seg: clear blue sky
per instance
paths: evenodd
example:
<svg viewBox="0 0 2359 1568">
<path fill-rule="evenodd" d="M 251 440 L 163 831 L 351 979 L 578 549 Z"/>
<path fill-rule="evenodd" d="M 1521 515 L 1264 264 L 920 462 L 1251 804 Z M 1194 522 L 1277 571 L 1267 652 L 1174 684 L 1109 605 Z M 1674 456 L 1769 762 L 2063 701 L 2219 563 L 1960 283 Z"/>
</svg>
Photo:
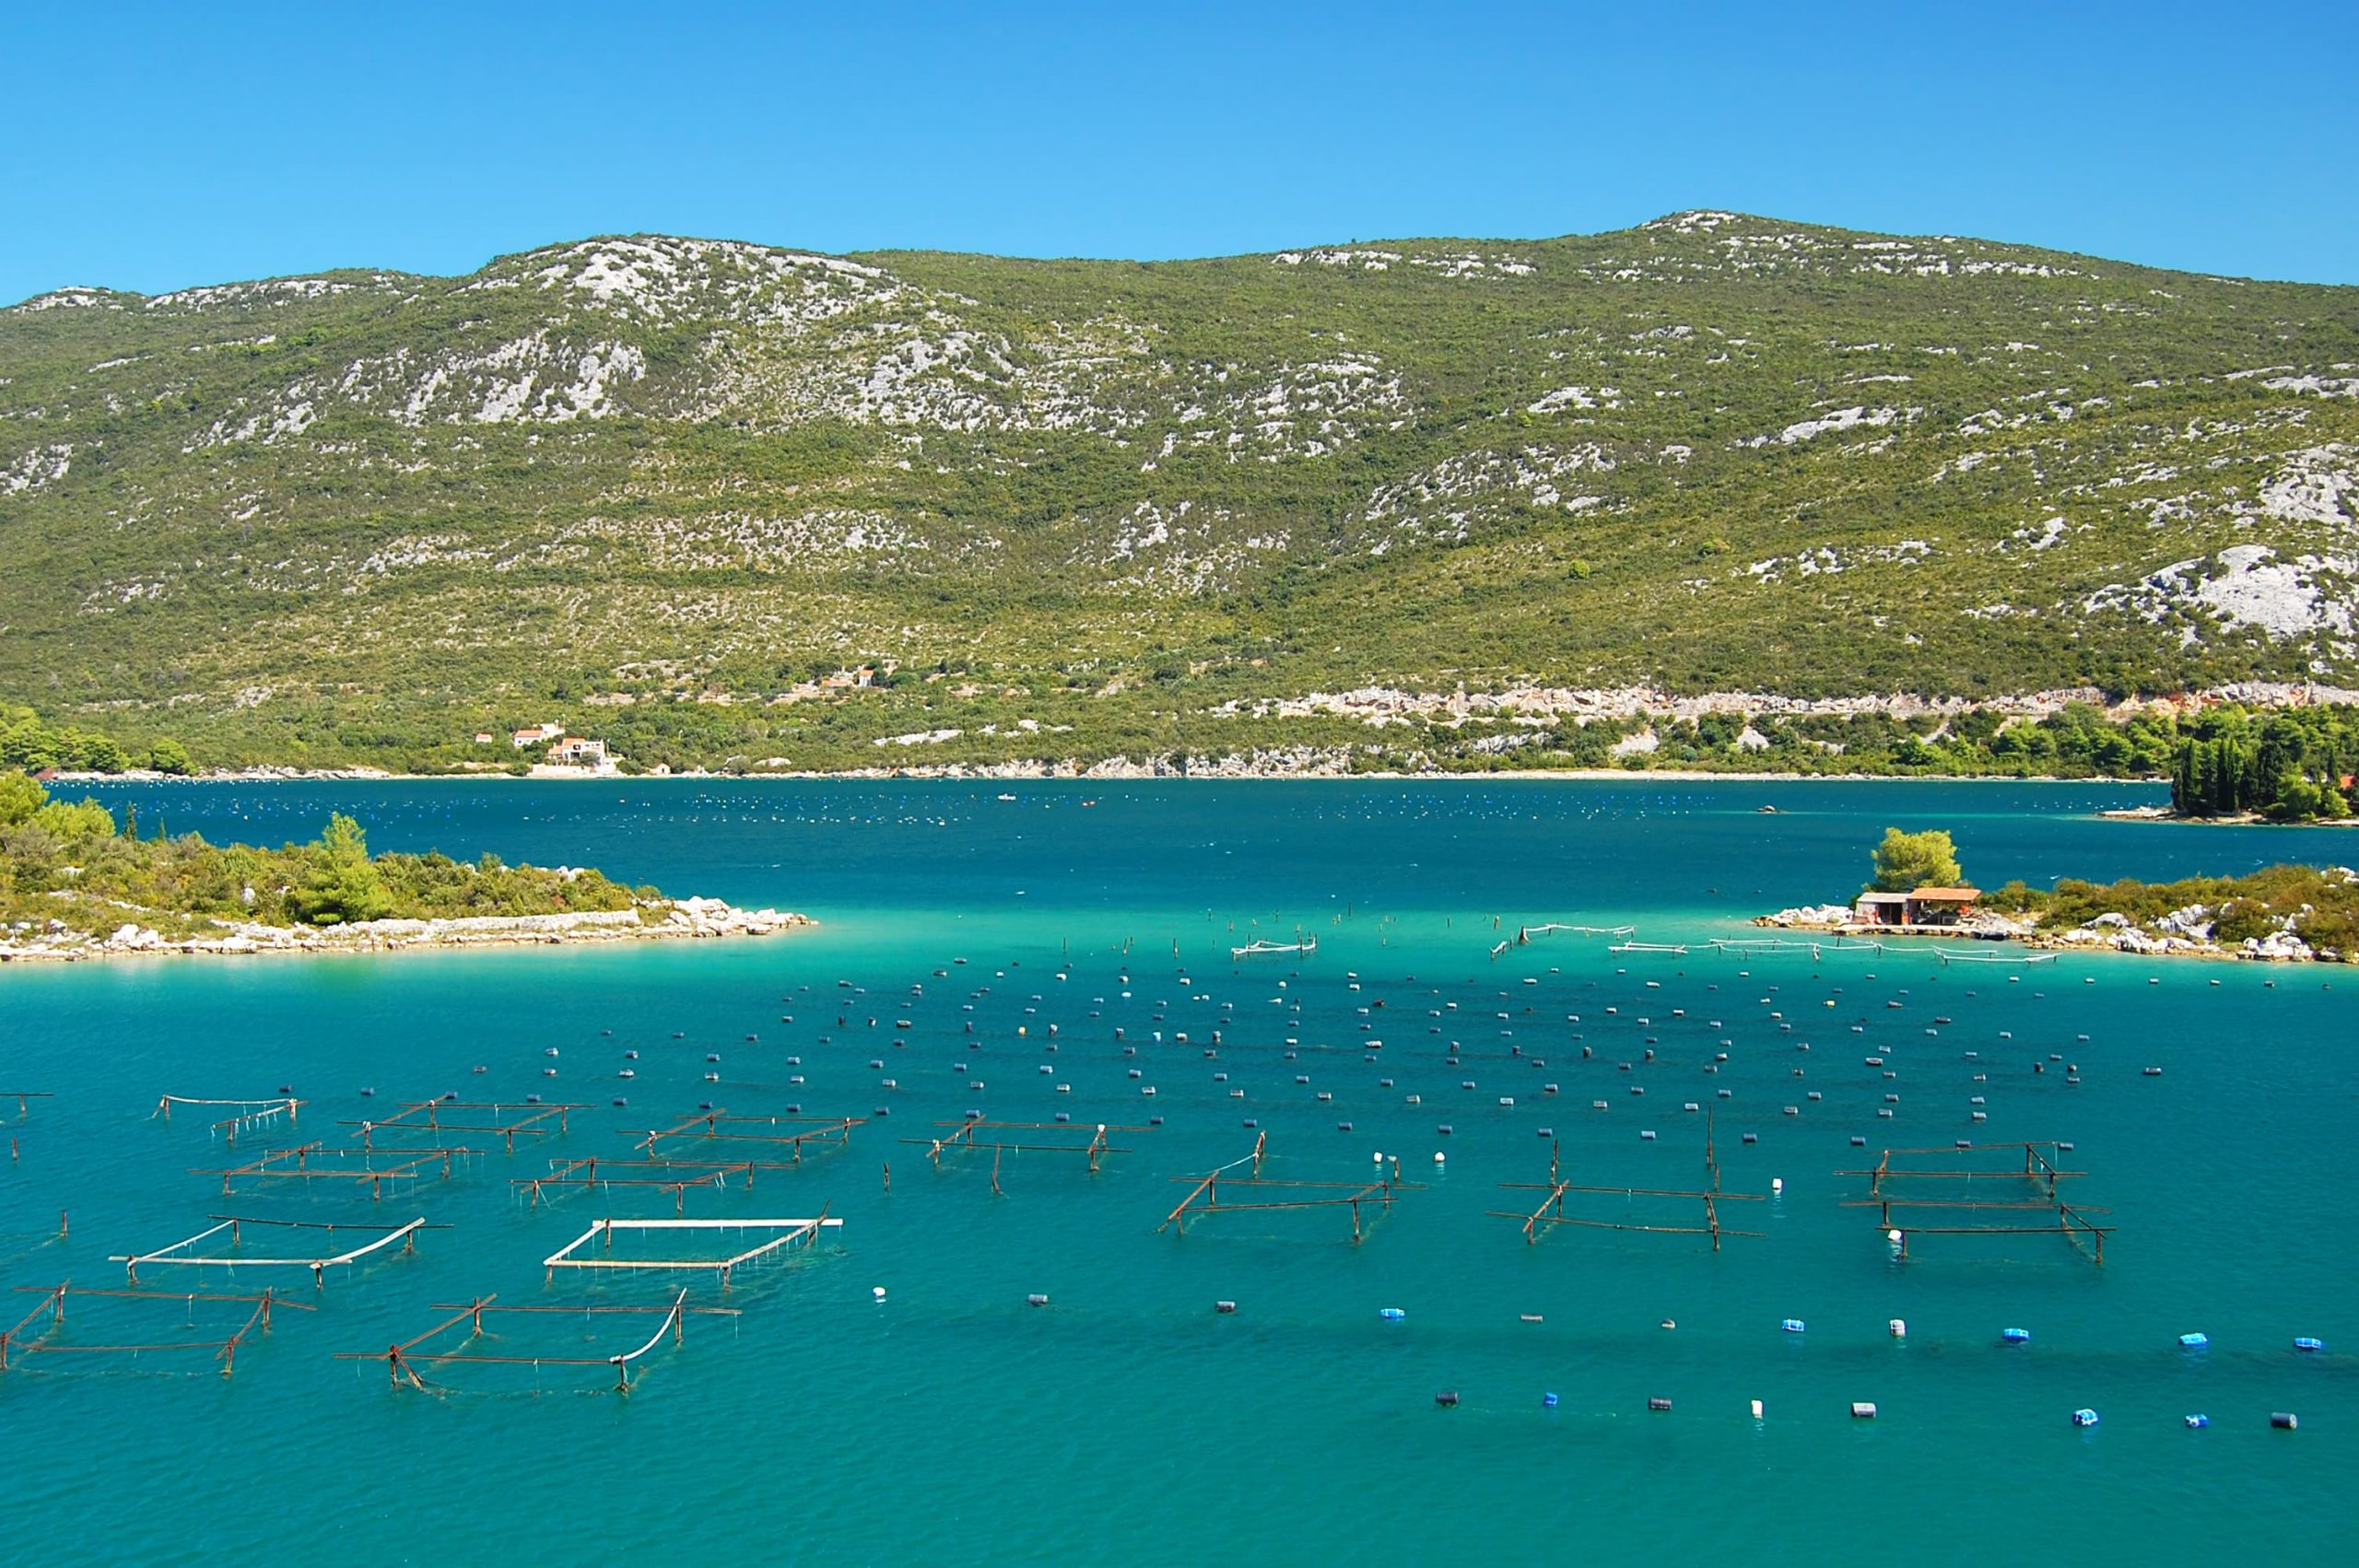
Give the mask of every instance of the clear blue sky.
<svg viewBox="0 0 2359 1568">
<path fill-rule="evenodd" d="M 893 246 L 1163 259 L 1385 236 L 1532 237 L 1622 227 L 1684 207 L 1724 207 L 1871 229 L 1968 234 L 2232 275 L 2359 284 L 2359 4 L 1919 4 L 1526 6 L 1501 4 L 968 6 L 879 3 L 458 6 L 11 4 L 1 17 L 1 301 L 77 282 L 147 290 L 351 264 L 463 273 L 498 253 L 599 232 L 660 230 L 839 251 Z"/>
</svg>

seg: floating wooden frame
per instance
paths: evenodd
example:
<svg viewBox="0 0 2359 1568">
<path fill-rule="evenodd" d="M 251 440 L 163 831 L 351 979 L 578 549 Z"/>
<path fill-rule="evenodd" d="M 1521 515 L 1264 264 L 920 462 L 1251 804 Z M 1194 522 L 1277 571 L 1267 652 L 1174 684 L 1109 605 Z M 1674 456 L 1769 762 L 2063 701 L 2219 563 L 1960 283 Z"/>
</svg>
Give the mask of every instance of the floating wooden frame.
<svg viewBox="0 0 2359 1568">
<path fill-rule="evenodd" d="M 1543 1191 L 1545 1195 L 1530 1212 L 1490 1211 L 1487 1215 L 1520 1220 L 1528 1244 L 1535 1244 L 1544 1227 L 1563 1226 L 1646 1233 L 1708 1235 L 1713 1251 L 1719 1251 L 1723 1236 L 1758 1237 L 1761 1233 L 1731 1229 L 1720 1223 L 1719 1204 L 1726 1201 L 1762 1201 L 1763 1195 L 1728 1192 L 1721 1188 L 1714 1135 L 1708 1116 L 1706 1146 L 1707 1186 L 1700 1189 L 1673 1189 L 1574 1183 L 1563 1179 L 1560 1142 L 1552 1140 L 1549 1178 L 1546 1183 L 1501 1183 L 1502 1189 Z M 1566 1199 L 1571 1195 L 1675 1199 L 1702 1202 L 1702 1225 L 1616 1221 L 1566 1212 Z"/>
<path fill-rule="evenodd" d="M 421 1132 L 437 1138 L 445 1133 L 486 1133 L 501 1139 L 505 1153 L 513 1155 L 517 1137 L 537 1138 L 548 1135 L 547 1122 L 554 1117 L 559 1136 L 569 1130 L 569 1113 L 588 1107 L 577 1103 L 467 1102 L 449 1098 L 404 1104 L 394 1114 L 381 1118 L 340 1121 L 339 1125 L 358 1129 L 360 1147 L 372 1150 L 378 1137 L 391 1135 L 395 1149 L 403 1148 L 402 1137 Z M 486 1112 L 487 1119 L 444 1119 L 454 1112 L 464 1117 Z"/>
<path fill-rule="evenodd" d="M 232 1115 L 209 1124 L 209 1133 L 234 1147 L 237 1133 L 249 1128 L 272 1126 L 282 1115 L 290 1125 L 297 1121 L 299 1109 L 305 1102 L 289 1094 L 264 1099 L 202 1098 L 165 1094 L 161 1095 L 150 1118 L 170 1120 L 173 1106 L 231 1107 Z"/>
<path fill-rule="evenodd" d="M 700 1270 L 714 1273 L 725 1290 L 734 1273 L 784 1251 L 813 1245 L 825 1230 L 840 1228 L 843 1220 L 827 1216 L 824 1209 L 818 1217 L 778 1219 L 655 1219 L 607 1218 L 599 1220 L 567 1245 L 543 1260 L 546 1278 L 553 1281 L 557 1270 L 678 1271 Z M 610 1256 L 616 1233 L 720 1233 L 732 1231 L 769 1233 L 758 1244 L 719 1258 L 617 1258 Z M 587 1258 L 577 1255 L 593 1242 L 599 1242 L 605 1256 Z"/>
<path fill-rule="evenodd" d="M 47 1287 L 19 1286 L 18 1292 L 40 1295 L 40 1303 L 24 1317 L 0 1333 L 0 1374 L 22 1366 L 26 1357 L 40 1355 L 138 1355 L 194 1352 L 210 1352 L 224 1378 L 233 1374 L 236 1352 L 256 1334 L 268 1330 L 275 1309 L 313 1310 L 308 1305 L 287 1300 L 271 1288 L 255 1293 L 162 1292 L 129 1288 L 118 1289 L 75 1287 L 68 1281 Z M 227 1338 L 97 1344 L 67 1344 L 52 1338 L 65 1325 L 68 1300 L 89 1298 L 176 1303 L 186 1306 L 196 1302 L 242 1304 L 252 1308 L 245 1318 Z M 28 1333 L 45 1312 L 51 1316 L 48 1328 Z"/>
<path fill-rule="evenodd" d="M 676 1348 L 684 1342 L 684 1321 L 688 1316 L 740 1316 L 736 1309 L 689 1305 L 685 1288 L 667 1305 L 498 1305 L 496 1294 L 479 1297 L 467 1304 L 434 1304 L 431 1310 L 454 1313 L 420 1334 L 381 1352 L 338 1352 L 335 1360 L 386 1360 L 392 1385 L 397 1390 L 405 1385 L 420 1392 L 450 1392 L 430 1386 L 418 1368 L 461 1364 L 613 1367 L 616 1376 L 613 1392 L 628 1393 L 633 1384 L 633 1367 L 658 1349 L 668 1333 Z M 417 1349 L 463 1324 L 468 1326 L 468 1343 L 485 1337 L 487 1316 L 662 1316 L 653 1333 L 635 1349 L 608 1355 L 494 1354 L 464 1351 L 428 1351 Z"/>
<path fill-rule="evenodd" d="M 299 1146 L 268 1152 L 241 1166 L 195 1170 L 192 1174 L 219 1176 L 223 1196 L 229 1196 L 241 1180 L 349 1181 L 368 1186 L 372 1201 L 382 1198 L 385 1182 L 414 1181 L 423 1175 L 449 1178 L 455 1161 L 481 1153 L 469 1146 L 388 1151 L 330 1147 L 323 1141 Z"/>
<path fill-rule="evenodd" d="M 428 1227 L 423 1216 L 396 1226 L 298 1221 L 229 1215 L 209 1215 L 216 1223 L 179 1242 L 146 1253 L 111 1256 L 109 1261 L 124 1263 L 127 1281 L 135 1284 L 141 1266 L 171 1266 L 238 1268 L 294 1268 L 310 1270 L 315 1288 L 323 1286 L 326 1269 L 349 1266 L 398 1243 L 404 1253 L 413 1253 L 417 1234 Z M 245 1256 L 233 1253 L 199 1254 L 189 1250 L 227 1232 L 231 1247 L 240 1245 L 245 1226 L 262 1227 L 273 1234 L 294 1231 L 338 1232 L 360 1231 L 375 1237 L 358 1246 L 325 1254 L 284 1257 Z"/>
<path fill-rule="evenodd" d="M 1362 1205 L 1388 1211 L 1402 1189 L 1415 1186 L 1401 1180 L 1397 1159 L 1374 1181 L 1311 1181 L 1262 1178 L 1261 1172 L 1267 1152 L 1267 1130 L 1259 1131 L 1251 1152 L 1200 1177 L 1184 1176 L 1169 1178 L 1196 1184 L 1157 1228 L 1183 1235 L 1190 1219 L 1225 1213 L 1344 1208 L 1351 1212 L 1351 1241 L 1356 1246 L 1365 1236 Z M 1246 1201 L 1222 1201 L 1220 1194 L 1224 1185 L 1231 1191 L 1243 1190 L 1248 1196 Z M 1227 1174 L 1250 1162 L 1253 1171 L 1248 1177 Z M 1265 1192 L 1282 1196 L 1263 1198 Z"/>
<path fill-rule="evenodd" d="M 1096 1123 L 1087 1141 L 1040 1142 L 1004 1139 L 996 1134 L 1060 1131 L 1071 1133 L 1082 1130 L 1072 1123 L 995 1121 L 971 1117 L 961 1122 L 941 1121 L 933 1125 L 956 1129 L 932 1139 L 905 1137 L 900 1142 L 927 1147 L 927 1156 L 939 1170 L 944 1153 L 959 1150 L 979 1151 L 987 1147 L 992 1153 L 991 1184 L 993 1194 L 1004 1194 L 1000 1180 L 1003 1153 L 1077 1153 L 1085 1156 L 1089 1175 L 1098 1175 L 1104 1155 L 1132 1152 L 1109 1142 L 1109 1132 L 1144 1132 L 1151 1129 L 1144 1126 Z"/>
<path fill-rule="evenodd" d="M 757 1144 L 790 1152 L 792 1160 L 799 1164 L 803 1145 L 808 1141 L 848 1145 L 850 1130 L 870 1118 L 859 1117 L 822 1117 L 733 1115 L 722 1107 L 700 1111 L 667 1129 L 648 1129 L 634 1146 L 651 1156 L 661 1155 L 663 1142 L 679 1140 Z M 772 1129 L 765 1131 L 743 1130 L 757 1128 Z"/>
<path fill-rule="evenodd" d="M 1962 1141 L 1945 1148 L 1884 1149 L 1872 1169 L 1836 1171 L 1837 1176 L 1870 1178 L 1868 1198 L 1845 1200 L 1845 1206 L 1876 1208 L 1879 1229 L 1893 1237 L 1904 1259 L 1915 1235 L 1980 1236 L 2062 1235 L 2102 1266 L 2106 1241 L 2117 1227 L 2089 1218 L 2110 1211 L 2069 1201 L 2060 1195 L 2061 1183 L 2087 1176 L 2086 1172 L 2061 1168 L 2058 1162 L 2067 1147 L 2055 1140 L 1981 1144 Z M 1887 1184 L 1918 1182 L 2025 1183 L 2042 1194 L 2034 1199 L 1919 1198 L 1887 1190 Z M 1907 1216 L 1926 1210 L 1941 1210 L 1944 1218 L 1984 1212 L 2004 1215 L 2036 1211 L 2049 1216 L 2049 1223 L 1913 1223 Z M 2004 1166 L 1977 1168 L 1976 1157 L 2007 1156 Z M 1951 1162 L 1945 1166 L 1922 1166 L 1907 1163 L 1933 1156 Z"/>
</svg>

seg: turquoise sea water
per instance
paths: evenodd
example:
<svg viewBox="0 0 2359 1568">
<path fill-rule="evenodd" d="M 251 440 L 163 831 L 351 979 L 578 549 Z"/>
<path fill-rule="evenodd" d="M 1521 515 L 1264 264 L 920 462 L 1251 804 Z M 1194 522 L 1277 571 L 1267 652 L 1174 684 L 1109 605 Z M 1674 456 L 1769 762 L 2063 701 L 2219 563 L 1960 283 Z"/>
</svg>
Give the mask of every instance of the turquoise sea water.
<svg viewBox="0 0 2359 1568">
<path fill-rule="evenodd" d="M 17 1562 L 207 1561 L 292 1549 L 342 1562 L 1536 1561 L 1969 1562 L 2030 1551 L 2098 1560 L 2345 1561 L 2359 1512 L 2359 1321 L 2347 1168 L 2359 982 L 2341 971 L 2072 956 L 2028 968 L 1879 956 L 1624 954 L 1568 934 L 1489 956 L 1523 922 L 1634 923 L 1649 942 L 1734 935 L 1755 911 L 1845 894 L 1884 825 L 1952 826 L 1976 878 L 2165 875 L 2354 854 L 2346 835 L 2099 822 L 2091 811 L 2154 794 L 2118 787 L 1724 783 L 840 784 L 674 782 L 115 787 L 104 798 L 214 838 L 310 838 L 332 807 L 360 816 L 374 846 L 598 864 L 620 878 L 809 911 L 822 926 L 784 940 L 303 960 L 158 961 L 0 970 L 0 1089 L 41 1089 L 0 1171 L 0 1286 L 120 1283 L 107 1255 L 163 1246 L 228 1214 L 448 1225 L 314 1292 L 290 1273 L 146 1270 L 144 1283 L 228 1292 L 279 1283 L 317 1311 L 282 1314 L 224 1380 L 189 1356 L 34 1356 L 0 1378 L 0 1538 Z M 690 1192 L 690 1216 L 841 1215 L 825 1246 L 696 1299 L 742 1315 L 696 1317 L 623 1398 L 596 1369 L 449 1367 L 442 1398 L 389 1390 L 383 1363 L 331 1359 L 412 1336 L 474 1295 L 534 1305 L 668 1300 L 660 1281 L 545 1285 L 539 1261 L 602 1215 L 671 1215 L 670 1195 L 620 1188 L 528 1207 L 511 1184 L 709 1103 L 740 1114 L 888 1115 L 747 1190 Z M 348 1141 L 348 1122 L 435 1095 L 585 1100 L 568 1132 L 383 1196 L 220 1184 L 215 1170 L 292 1140 L 275 1129 L 224 1150 L 194 1114 L 150 1119 L 158 1094 L 267 1097 L 285 1083 L 305 1099 L 296 1137 Z M 1919 1236 L 1900 1261 L 1846 1176 L 1886 1145 L 1946 1149 L 1956 1140 L 2070 1140 L 2073 1195 L 2116 1226 L 2102 1269 L 2061 1238 Z M 1728 1191 L 1726 1223 L 1758 1238 L 1565 1228 L 1528 1247 L 1514 1219 L 1558 1142 L 1568 1181 L 1688 1190 L 1701 1180 L 1708 1104 Z M 1219 1214 L 1157 1235 L 1186 1180 L 1244 1154 L 1267 1131 L 1270 1177 L 1348 1182 L 1397 1153 L 1411 1187 L 1355 1246 L 1341 1210 Z M 1005 1121 L 1138 1124 L 1095 1177 L 1071 1154 L 984 1155 L 927 1163 L 916 1138 L 974 1109 Z M 219 1305 L 92 1302 L 56 1343 L 205 1337 Z M 495 1319 L 503 1352 L 579 1356 L 635 1346 L 643 1319 Z M 1567 1211 L 1637 1223 L 1694 1223 L 1690 1202 L 1590 1195 Z M 1315 932 L 1317 954 L 1232 961 L 1231 945 Z"/>
</svg>

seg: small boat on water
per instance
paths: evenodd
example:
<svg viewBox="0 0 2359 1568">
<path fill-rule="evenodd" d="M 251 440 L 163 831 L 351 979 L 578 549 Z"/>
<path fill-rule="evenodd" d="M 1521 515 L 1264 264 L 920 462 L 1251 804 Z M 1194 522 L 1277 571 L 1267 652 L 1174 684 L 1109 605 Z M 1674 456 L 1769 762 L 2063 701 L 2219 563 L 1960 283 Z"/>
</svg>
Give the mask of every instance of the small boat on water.
<svg viewBox="0 0 2359 1568">
<path fill-rule="evenodd" d="M 1318 949 L 1316 936 L 1310 936 L 1298 942 L 1289 943 L 1278 943 L 1262 939 L 1243 946 L 1231 947 L 1233 958 L 1276 954 L 1312 953 Z"/>
</svg>

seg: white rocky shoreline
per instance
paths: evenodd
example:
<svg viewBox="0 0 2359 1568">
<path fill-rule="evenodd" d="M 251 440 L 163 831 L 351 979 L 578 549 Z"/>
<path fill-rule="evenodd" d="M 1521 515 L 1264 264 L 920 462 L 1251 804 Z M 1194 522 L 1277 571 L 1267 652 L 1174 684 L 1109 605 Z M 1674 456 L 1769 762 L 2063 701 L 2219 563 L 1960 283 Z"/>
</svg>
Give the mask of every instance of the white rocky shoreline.
<svg viewBox="0 0 2359 1568">
<path fill-rule="evenodd" d="M 920 779 L 995 781 L 1125 781 L 1403 779 L 1420 782 L 1526 780 L 1756 783 L 1862 782 L 2047 785 L 2153 785 L 2158 780 L 2098 775 L 1913 775 L 1818 771 L 1648 767 L 1358 769 L 1350 748 L 1304 746 L 1247 753 L 1120 755 L 1085 764 L 1076 759 L 1005 761 L 993 763 L 912 763 L 837 769 L 752 768 L 733 772 L 701 769 L 641 774 L 544 767 L 526 777 L 501 772 L 400 773 L 366 767 L 304 769 L 275 766 L 172 776 L 138 768 L 112 774 L 60 773 L 54 781 L 68 784 L 182 783 L 220 784 L 326 782 L 407 783 L 462 780 L 491 783 L 588 781 L 624 786 L 677 780 L 851 780 Z"/>
<path fill-rule="evenodd" d="M 1892 935 L 1937 939 L 1944 934 L 1972 940 L 2013 941 L 2031 948 L 2051 951 L 2109 952 L 2148 956 L 2269 962 L 2359 962 L 2359 954 L 2347 954 L 2330 947 L 2314 947 L 2298 935 L 2299 915 L 2290 916 L 2278 930 L 2225 943 L 2213 935 L 2212 911 L 2201 904 L 2186 907 L 2142 925 L 2118 912 L 2102 913 L 2078 927 L 2042 930 L 2036 913 L 2014 918 L 1985 912 L 1953 931 L 1918 930 L 1899 932 L 1861 925 L 1848 906 L 1824 905 L 1788 908 L 1755 919 L 1755 926 L 1863 936 Z"/>
<path fill-rule="evenodd" d="M 25 961 L 73 962 L 142 955 L 182 954 L 225 956 L 382 953 L 423 948 L 435 949 L 774 935 L 816 924 L 808 916 L 769 908 L 739 909 L 722 900 L 693 896 L 621 910 L 425 919 L 390 919 L 334 927 L 282 927 L 252 922 L 218 921 L 219 935 L 172 938 L 132 919 L 104 937 L 70 930 L 55 919 L 38 930 L 0 931 L 0 963 Z"/>
</svg>

